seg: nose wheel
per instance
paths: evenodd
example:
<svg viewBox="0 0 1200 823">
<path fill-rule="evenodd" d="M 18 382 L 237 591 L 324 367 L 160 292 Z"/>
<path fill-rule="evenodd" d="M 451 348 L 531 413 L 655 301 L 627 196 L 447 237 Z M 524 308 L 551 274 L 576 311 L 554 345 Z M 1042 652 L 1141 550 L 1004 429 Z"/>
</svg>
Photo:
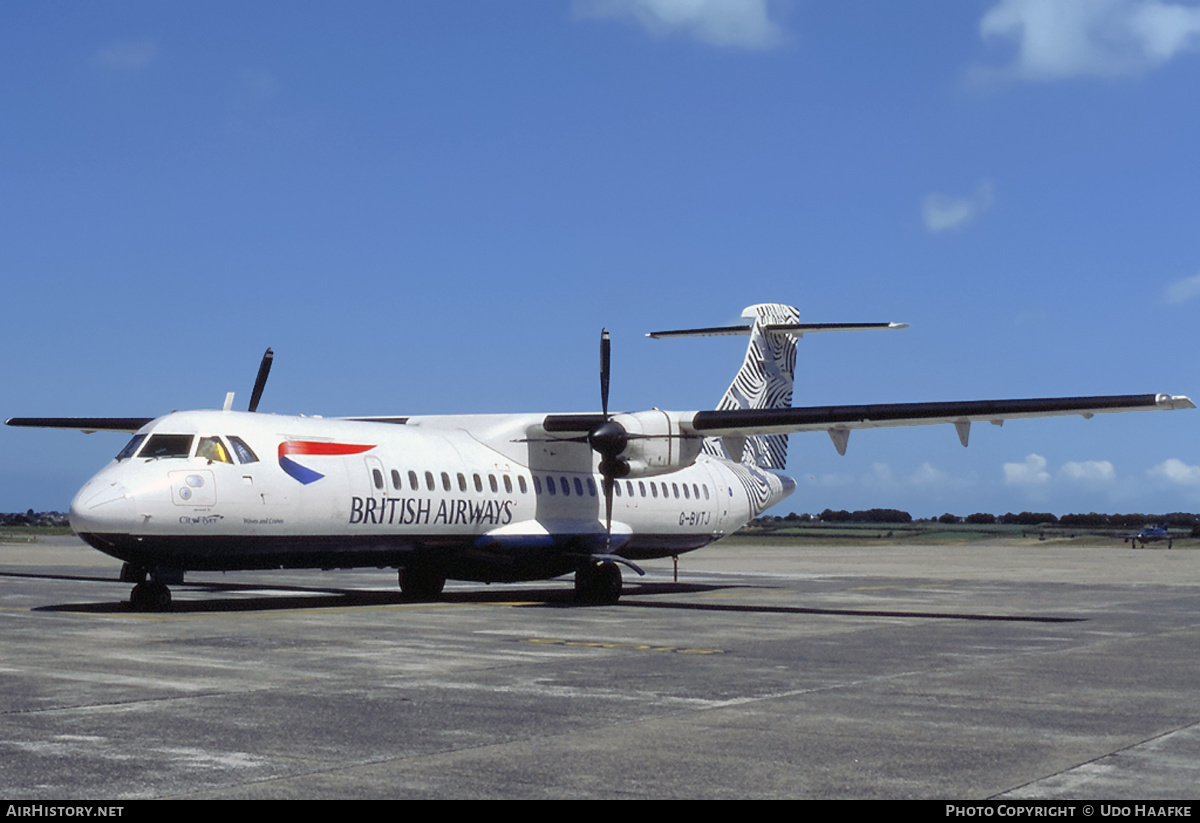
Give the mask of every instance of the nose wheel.
<svg viewBox="0 0 1200 823">
<path fill-rule="evenodd" d="M 134 611 L 143 612 L 166 612 L 171 610 L 171 594 L 169 588 L 163 583 L 153 580 L 146 580 L 134 586 L 131 593 L 130 602 Z"/>
</svg>

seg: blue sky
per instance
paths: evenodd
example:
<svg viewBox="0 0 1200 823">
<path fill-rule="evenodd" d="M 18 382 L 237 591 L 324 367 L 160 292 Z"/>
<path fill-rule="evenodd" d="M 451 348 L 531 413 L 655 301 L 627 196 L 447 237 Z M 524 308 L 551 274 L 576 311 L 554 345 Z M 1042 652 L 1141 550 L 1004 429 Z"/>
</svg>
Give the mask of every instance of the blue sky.
<svg viewBox="0 0 1200 823">
<path fill-rule="evenodd" d="M 600 327 L 613 331 L 613 407 L 712 408 L 743 358 L 738 339 L 649 341 L 645 331 L 735 322 L 743 306 L 768 300 L 798 305 L 803 321 L 903 321 L 906 331 L 812 336 L 801 341 L 795 405 L 1159 392 L 1198 396 L 1194 315 L 1200 307 L 1200 107 L 1200 3 L 1151 0 L 929 0 L 925 2 L 632 0 L 314 3 L 0 3 L 0 268 L 4 273 L 2 416 L 160 414 L 172 409 L 219 407 L 229 389 L 245 404 L 262 350 L 272 345 L 277 361 L 261 410 L 324 415 L 594 410 L 598 405 L 597 350 Z M 782 511 L 900 507 L 922 517 L 946 511 L 1200 511 L 1200 411 L 1010 422 L 1002 429 L 977 425 L 964 451 L 951 426 L 855 432 L 845 458 L 820 433 L 793 437 L 788 469 L 800 486 Z M 76 489 L 123 445 L 123 436 L 0 428 L 0 510 L 65 509 Z"/>
</svg>

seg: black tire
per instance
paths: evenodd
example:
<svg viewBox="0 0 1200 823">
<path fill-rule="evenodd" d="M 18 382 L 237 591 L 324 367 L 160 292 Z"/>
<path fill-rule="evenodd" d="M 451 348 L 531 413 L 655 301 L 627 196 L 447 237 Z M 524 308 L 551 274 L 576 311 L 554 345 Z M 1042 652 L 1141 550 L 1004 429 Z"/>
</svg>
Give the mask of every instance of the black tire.
<svg viewBox="0 0 1200 823">
<path fill-rule="evenodd" d="M 599 564 L 589 564 L 577 570 L 575 578 L 575 593 L 577 602 L 594 605 L 613 605 L 619 601 L 622 591 L 622 578 L 619 566 L 611 561 Z"/>
<path fill-rule="evenodd" d="M 433 600 L 439 598 L 443 591 L 446 580 L 445 575 L 435 570 L 419 567 L 401 568 L 398 573 L 399 584 L 402 594 L 413 600 Z"/>
<path fill-rule="evenodd" d="M 171 610 L 172 602 L 170 590 L 166 585 L 153 581 L 147 581 L 135 585 L 131 593 L 130 602 L 133 610 L 140 612 L 167 612 Z"/>
</svg>

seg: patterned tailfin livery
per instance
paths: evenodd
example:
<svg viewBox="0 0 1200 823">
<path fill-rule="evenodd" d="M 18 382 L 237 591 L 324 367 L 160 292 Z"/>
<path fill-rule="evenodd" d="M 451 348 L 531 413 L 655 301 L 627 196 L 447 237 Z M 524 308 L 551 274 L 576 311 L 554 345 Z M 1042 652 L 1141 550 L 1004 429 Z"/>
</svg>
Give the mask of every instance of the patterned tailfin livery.
<svg viewBox="0 0 1200 823">
<path fill-rule="evenodd" d="M 791 408 L 792 401 L 797 335 L 796 331 L 769 331 L 769 326 L 798 323 L 799 313 L 796 308 L 776 303 L 766 303 L 746 307 L 741 316 L 752 320 L 749 343 L 743 364 L 717 407 L 717 410 Z M 786 464 L 788 437 L 785 433 L 739 437 L 707 437 L 703 449 L 709 455 L 764 469 L 784 469 Z"/>
</svg>

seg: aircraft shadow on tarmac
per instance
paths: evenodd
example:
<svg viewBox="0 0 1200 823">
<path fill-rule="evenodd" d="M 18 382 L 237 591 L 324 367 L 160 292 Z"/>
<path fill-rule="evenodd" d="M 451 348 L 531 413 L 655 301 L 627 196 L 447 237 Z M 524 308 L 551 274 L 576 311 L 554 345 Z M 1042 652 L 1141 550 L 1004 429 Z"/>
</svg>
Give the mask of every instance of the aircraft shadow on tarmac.
<svg viewBox="0 0 1200 823">
<path fill-rule="evenodd" d="M 565 586 L 520 589 L 510 588 L 444 592 L 436 601 L 415 600 L 396 591 L 226 583 L 195 582 L 176 586 L 178 592 L 246 593 L 246 596 L 193 600 L 176 598 L 169 613 L 180 614 L 315 609 L 422 604 L 508 604 L 521 607 L 582 608 L 575 601 L 573 589 Z M 1083 622 L 1086 618 L 1025 615 L 869 609 L 848 609 L 646 600 L 641 597 L 708 592 L 729 589 L 764 588 L 760 585 L 682 583 L 678 582 L 631 582 L 626 584 L 619 607 L 772 614 L 811 615 L 1049 623 Z M 115 602 L 71 603 L 35 607 L 33 611 L 142 614 L 133 612 L 128 600 Z M 0 577 L 11 577 L 100 582 L 117 582 L 110 578 L 63 575 L 1 573 Z M 275 593 L 253 595 L 268 590 Z"/>
<path fill-rule="evenodd" d="M 568 586 L 525 588 L 519 589 L 510 587 L 469 591 L 448 590 L 434 600 L 415 599 L 394 591 L 284 585 L 193 582 L 173 586 L 175 593 L 202 592 L 246 595 L 192 600 L 175 597 L 168 614 L 268 611 L 404 605 L 506 604 L 525 607 L 584 608 L 576 603 L 573 588 Z M 128 599 L 120 601 L 65 603 L 34 607 L 32 611 L 57 611 L 61 612 L 153 614 L 133 611 Z M 732 587 L 721 585 L 682 583 L 627 584 L 624 597 L 651 594 L 675 594 L 718 590 Z M 0 577 L 14 577 L 95 582 L 118 582 L 110 578 L 37 574 L 0 574 Z"/>
</svg>

